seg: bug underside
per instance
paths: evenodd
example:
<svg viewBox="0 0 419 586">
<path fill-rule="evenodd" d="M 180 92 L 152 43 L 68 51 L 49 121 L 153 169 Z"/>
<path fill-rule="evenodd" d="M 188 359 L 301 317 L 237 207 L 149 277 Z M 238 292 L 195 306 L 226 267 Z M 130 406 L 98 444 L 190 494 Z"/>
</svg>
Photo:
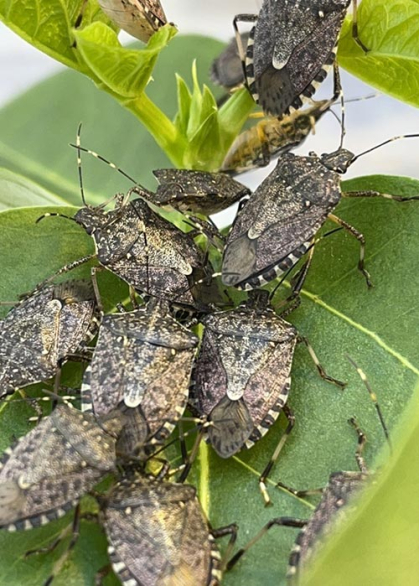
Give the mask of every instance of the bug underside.
<svg viewBox="0 0 419 586">
<path fill-rule="evenodd" d="M 155 32 L 162 26 L 167 23 L 167 20 L 159 0 L 99 0 L 99 4 L 105 13 L 122 29 L 136 38 L 146 43 Z"/>
</svg>

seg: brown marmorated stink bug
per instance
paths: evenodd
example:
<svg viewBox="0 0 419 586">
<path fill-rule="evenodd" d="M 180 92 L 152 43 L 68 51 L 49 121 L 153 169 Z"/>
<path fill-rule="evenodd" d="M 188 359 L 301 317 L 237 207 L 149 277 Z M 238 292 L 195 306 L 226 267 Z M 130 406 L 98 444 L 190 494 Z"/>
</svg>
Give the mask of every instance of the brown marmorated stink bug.
<svg viewBox="0 0 419 586">
<path fill-rule="evenodd" d="M 198 501 L 195 488 L 189 485 L 169 482 L 160 479 L 131 474 L 123 478 L 110 491 L 102 501 L 101 521 L 104 526 L 110 543 L 108 550 L 113 568 L 124 586 L 158 586 L 165 584 L 172 586 L 218 586 L 221 580 L 224 563 L 214 542 L 215 538 L 230 535 L 230 542 L 226 551 L 230 551 L 236 538 L 237 528 L 234 524 L 215 530 L 210 528 Z"/>
<path fill-rule="evenodd" d="M 176 300 L 179 305 L 196 306 L 192 289 L 196 280 L 193 272 L 198 271 L 200 276 L 205 270 L 206 257 L 195 243 L 192 236 L 184 232 L 154 212 L 146 202 L 147 194 L 142 188 L 134 187 L 125 194 L 118 194 L 110 200 L 116 202 L 113 210 L 105 210 L 107 202 L 95 207 L 87 204 L 84 195 L 80 156 L 79 152 L 78 163 L 81 195 L 84 206 L 72 218 L 56 213 L 43 215 L 38 221 L 46 216 L 61 216 L 80 224 L 94 240 L 96 253 L 74 261 L 63 267 L 51 277 L 46 282 L 93 259 L 125 281 L 135 290 L 170 301 Z M 78 131 L 77 140 L 77 147 L 80 151 L 80 135 Z M 139 195 L 138 199 L 130 200 L 131 195 Z"/>
<path fill-rule="evenodd" d="M 227 239 L 223 256 L 222 279 L 224 284 L 242 289 L 252 289 L 267 283 L 294 266 L 311 247 L 314 236 L 328 218 L 342 227 L 360 242 L 360 255 L 358 267 L 366 279 L 367 285 L 371 286 L 370 277 L 364 266 L 365 248 L 365 238 L 359 231 L 333 213 L 342 197 L 381 197 L 401 202 L 418 200 L 419 196 L 405 197 L 381 193 L 374 190 L 342 192 L 340 187 L 341 175 L 361 156 L 399 138 L 418 138 L 418 133 L 390 139 L 358 155 L 340 147 L 336 151 L 320 156 L 310 152 L 308 156 L 297 156 L 291 153 L 283 154 L 276 167 L 257 189 L 239 211 Z"/>
<path fill-rule="evenodd" d="M 206 431 L 207 438 L 219 456 L 227 458 L 246 448 L 251 448 L 269 429 L 283 411 L 289 423 L 259 481 L 260 488 L 266 504 L 271 504 L 265 482 L 284 444 L 294 425 L 294 416 L 287 404 L 291 381 L 290 375 L 294 353 L 297 342 L 305 342 L 321 376 L 343 388 L 345 384 L 326 375 L 313 350 L 306 339 L 298 335 L 297 330 L 268 307 L 268 291 L 258 291 L 244 304 L 235 309 L 212 314 L 202 320 L 205 329 L 194 373 L 194 383 L 191 390 L 191 405 L 194 412 L 201 417 L 207 417 L 211 424 Z M 283 315 L 291 310 L 291 305 Z"/>
<path fill-rule="evenodd" d="M 167 23 L 167 19 L 162 6 L 159 0 L 99 0 L 99 4 L 102 9 L 120 28 L 134 37 L 146 43 L 154 33 Z"/>
<path fill-rule="evenodd" d="M 152 298 L 144 307 L 128 312 L 103 316 L 92 361 L 85 373 L 81 391 L 83 411 L 92 411 L 100 419 L 119 407 L 127 420 L 117 444 L 117 450 L 130 455 L 137 455 L 139 449 L 145 446 L 149 449 L 154 445 L 163 443 L 171 432 L 186 408 L 192 364 L 199 339 L 169 315 L 167 305 Z"/>
<path fill-rule="evenodd" d="M 332 102 L 340 95 L 341 90 L 338 67 L 335 60 L 338 36 L 351 1 L 353 6 L 353 21 L 352 32 L 354 39 L 365 52 L 368 50 L 359 39 L 357 28 L 357 0 L 265 0 L 258 15 L 241 14 L 235 17 L 234 22 L 239 50 L 243 65 L 246 84 L 253 98 L 263 109 L 266 113 L 276 116 L 281 116 L 301 107 L 303 103 L 313 95 L 317 87 L 325 78 L 330 67 L 334 65 L 334 94 Z M 245 54 L 237 26 L 237 22 L 251 22 L 255 23 L 251 31 Z"/>
<path fill-rule="evenodd" d="M 233 38 L 222 52 L 212 63 L 210 71 L 211 78 L 216 84 L 220 85 L 229 91 L 238 88 L 243 85 L 245 80 L 243 72 L 243 67 L 236 38 Z M 249 33 L 244 33 L 240 35 L 240 42 L 242 46 L 247 46 L 249 37 Z"/>
<path fill-rule="evenodd" d="M 270 529 L 275 526 L 283 526 L 302 529 L 297 536 L 289 558 L 287 575 L 290 585 L 297 586 L 300 576 L 325 540 L 336 530 L 337 526 L 352 514 L 357 505 L 356 498 L 371 477 L 362 454 L 366 441 L 366 436 L 357 423 L 356 419 L 352 417 L 347 421 L 356 431 L 358 438 L 358 445 L 355 457 L 359 471 L 343 471 L 332 473 L 326 486 L 320 489 L 300 490 L 294 490 L 279 481 L 278 486 L 301 498 L 315 494 L 321 494 L 321 499 L 309 520 L 281 517 L 273 519 L 264 526 L 254 538 L 249 541 L 247 545 L 240 549 L 227 564 L 228 569 L 233 567 L 247 550 L 256 542 Z M 349 356 L 350 361 L 357 370 L 373 401 L 383 430 L 389 446 L 391 448 L 388 432 L 377 398 L 370 386 L 365 374 Z"/>
<path fill-rule="evenodd" d="M 62 364 L 76 354 L 83 351 L 84 346 L 95 334 L 97 330 L 96 302 L 91 284 L 85 281 L 69 281 L 57 285 L 47 286 L 35 292 L 18 303 L 0 323 L 0 398 L 25 386 L 46 380 L 58 375 Z"/>
</svg>

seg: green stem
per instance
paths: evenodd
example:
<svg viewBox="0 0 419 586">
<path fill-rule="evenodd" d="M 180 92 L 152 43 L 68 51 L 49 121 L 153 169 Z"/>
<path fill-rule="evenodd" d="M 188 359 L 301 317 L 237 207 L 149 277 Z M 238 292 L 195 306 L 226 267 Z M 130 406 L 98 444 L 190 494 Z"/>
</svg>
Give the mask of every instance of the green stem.
<svg viewBox="0 0 419 586">
<path fill-rule="evenodd" d="M 124 101 L 119 98 L 120 103 L 134 114 L 143 124 L 154 138 L 158 144 L 176 167 L 182 167 L 183 154 L 187 146 L 186 139 L 181 135 L 168 117 L 149 99 L 147 95 L 143 92 L 140 97 L 133 100 L 128 100 Z"/>
</svg>

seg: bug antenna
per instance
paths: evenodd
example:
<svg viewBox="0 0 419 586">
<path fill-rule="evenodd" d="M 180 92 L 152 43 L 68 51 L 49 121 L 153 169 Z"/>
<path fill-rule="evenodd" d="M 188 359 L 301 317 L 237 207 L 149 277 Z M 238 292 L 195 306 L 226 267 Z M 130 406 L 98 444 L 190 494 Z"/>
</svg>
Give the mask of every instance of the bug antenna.
<svg viewBox="0 0 419 586">
<path fill-rule="evenodd" d="M 351 164 L 354 162 L 362 156 L 371 152 L 379 148 L 397 140 L 404 139 L 415 138 L 419 138 L 419 133 L 415 133 L 417 134 L 409 134 L 396 136 L 386 140 L 373 147 L 370 148 L 357 155 L 352 159 Z"/>
<path fill-rule="evenodd" d="M 387 426 L 384 419 L 377 397 L 375 393 L 372 389 L 365 373 L 364 372 L 351 357 L 347 354 L 346 356 L 348 360 L 357 371 L 367 390 L 374 405 L 379 419 L 385 436 L 389 446 L 391 453 L 392 451 L 392 446 Z"/>
<path fill-rule="evenodd" d="M 79 142 L 76 145 L 70 144 L 71 147 L 76 148 L 80 154 L 80 151 L 90 155 L 97 159 L 106 164 L 129 180 L 132 184 L 139 187 L 146 192 L 148 191 L 137 181 L 126 172 L 115 164 L 101 155 L 91 150 L 81 146 Z M 78 138 L 79 141 L 79 135 Z"/>
<path fill-rule="evenodd" d="M 65 219 L 70 220 L 76 223 L 78 223 L 74 218 L 60 213 L 55 212 L 53 213 L 46 213 L 40 216 L 35 222 L 37 224 L 44 219 L 48 217 L 60 217 Z"/>
<path fill-rule="evenodd" d="M 77 164 L 78 170 L 79 184 L 82 202 L 85 207 L 88 207 L 85 198 L 83 180 L 82 168 L 81 153 L 80 141 L 81 133 L 82 123 L 80 123 L 77 130 L 76 140 L 77 156 Z"/>
</svg>

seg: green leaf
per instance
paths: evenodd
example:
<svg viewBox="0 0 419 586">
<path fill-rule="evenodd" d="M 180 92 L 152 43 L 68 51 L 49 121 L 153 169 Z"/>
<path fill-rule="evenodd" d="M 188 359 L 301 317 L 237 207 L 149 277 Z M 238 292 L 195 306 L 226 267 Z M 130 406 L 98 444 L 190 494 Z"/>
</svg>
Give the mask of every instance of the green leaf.
<svg viewBox="0 0 419 586">
<path fill-rule="evenodd" d="M 96 89 L 89 79 L 70 71 L 55 76 L 39 84 L 0 111 L 0 164 L 30 178 L 50 191 L 65 198 L 70 204 L 81 205 L 74 149 L 68 148 L 68 143 L 74 142 L 78 123 L 83 122 L 82 143 L 113 161 L 146 187 L 153 188 L 157 185 L 151 173 L 152 169 L 170 166 L 170 162 L 143 126 L 137 124 L 130 113 L 123 109 L 107 94 Z M 185 59 L 185 55 L 195 55 L 198 63 L 197 70 L 199 85 L 207 84 L 217 97 L 223 92 L 211 84 L 207 75 L 212 59 L 224 47 L 221 42 L 203 37 L 189 36 L 173 38 L 169 51 L 163 51 L 153 72 L 154 82 L 148 85 L 147 94 L 153 102 L 171 118 L 175 117 L 177 109 L 177 86 L 174 70 L 191 86 L 191 62 Z M 120 190 L 126 190 L 132 185 L 116 173 L 88 157 L 82 157 L 88 201 L 98 203 Z M 183 157 L 182 142 L 177 148 L 179 157 Z M 103 123 L 112 119 L 112 125 Z M 156 133 L 159 128 L 156 120 Z"/>
<path fill-rule="evenodd" d="M 419 352 L 416 333 L 419 320 L 419 309 L 413 300 L 417 298 L 417 282 L 411 277 L 419 245 L 419 206 L 416 202 L 402 204 L 380 199 L 342 200 L 336 213 L 364 233 L 367 243 L 366 263 L 376 287 L 369 291 L 356 267 L 359 248 L 353 238 L 341 232 L 319 242 L 300 308 L 290 317 L 302 334 L 308 337 L 328 373 L 350 383 L 344 393 L 320 379 L 304 347 L 297 348 L 294 364 L 290 404 L 296 416 L 296 425 L 272 474 L 272 481 L 280 480 L 298 489 L 323 486 L 332 471 L 355 469 L 356 437 L 347 423 L 348 417 L 355 415 L 369 440 L 365 454 L 369 465 L 385 441 L 372 404 L 363 385 L 345 357 L 348 352 L 363 368 L 379 398 L 391 434 L 411 395 L 419 373 Z M 226 461 L 217 457 L 208 446 L 203 445 L 189 482 L 196 483 L 204 507 L 214 528 L 236 521 L 240 527 L 238 546 L 242 545 L 273 516 L 310 517 L 313 505 L 269 486 L 274 508 L 264 509 L 258 487 L 258 476 L 267 462 L 284 429 L 282 418 L 254 448 Z M 58 218 L 48 218 L 38 224 L 33 221 L 49 208 L 27 208 L 0 213 L 0 246 L 2 257 L 1 299 L 13 300 L 64 264 L 92 251 L 92 241 L 77 224 Z M 227 586 L 283 585 L 287 560 L 295 534 L 294 530 L 275 528 L 249 552 L 223 580 Z M 0 546 L 7 554 L 0 558 L 0 579 L 11 586 L 40 584 L 47 575 L 58 554 L 23 560 L 25 549 L 47 544 L 49 535 L 57 535 L 57 523 L 49 527 L 12 536 L 0 532 Z M 56 579 L 57 586 L 92 583 L 94 573 L 105 560 L 105 541 L 91 524 L 82 524 L 83 541 L 77 545 L 64 569 Z M 410 179 L 380 176 L 346 181 L 342 188 L 352 190 L 379 187 L 389 193 L 417 195 L 419 182 Z M 0 442 L 4 448 L 15 434 L 22 434 L 27 426 L 28 408 L 20 409 L 15 405 L 4 407 L 0 414 Z M 106 306 L 108 310 L 117 299 L 125 299 L 128 291 L 115 278 L 99 274 L 101 291 L 106 291 Z M 75 208 L 57 208 L 71 216 Z M 10 559 L 17 560 L 11 574 Z M 416 460 L 411 460 L 410 467 L 417 467 Z M 103 279 L 111 279 L 105 288 Z M 81 274 L 89 274 L 86 266 Z"/>
<path fill-rule="evenodd" d="M 138 98 L 149 81 L 159 53 L 165 47 L 177 31 L 174 27 L 167 25 L 153 35 L 146 48 L 139 50 L 130 50 L 124 47 L 119 43 L 116 33 L 103 23 L 97 22 L 81 30 L 74 32 L 78 49 L 85 62 L 98 80 L 120 100 Z"/>
<path fill-rule="evenodd" d="M 337 583 L 341 586 L 351 586 L 355 584 L 380 584 L 381 586 L 414 585 L 419 573 L 419 560 L 417 554 L 417 530 L 419 518 L 419 506 L 417 496 L 417 489 L 419 481 L 419 467 L 417 463 L 417 448 L 419 440 L 419 387 L 408 405 L 407 410 L 409 417 L 404 418 L 405 425 L 400 443 L 397 450 L 384 470 L 380 470 L 377 484 L 368 491 L 356 512 L 318 559 L 316 564 L 304 582 L 305 586 L 331 586 Z"/>
<path fill-rule="evenodd" d="M 419 107 L 419 4 L 416 0 L 363 0 L 358 9 L 358 26 L 360 39 L 370 50 L 366 55 L 354 41 L 351 34 L 351 17 L 346 20 L 340 38 L 338 55 L 339 63 L 351 73 L 379 90 L 414 106 Z"/>
<path fill-rule="evenodd" d="M 45 189 L 21 176 L 6 169 L 0 167 L 0 209 L 1 211 L 11 207 L 22 207 L 30 205 L 34 206 L 50 205 L 61 205 L 65 204 L 65 200 L 45 190 Z"/>
</svg>

